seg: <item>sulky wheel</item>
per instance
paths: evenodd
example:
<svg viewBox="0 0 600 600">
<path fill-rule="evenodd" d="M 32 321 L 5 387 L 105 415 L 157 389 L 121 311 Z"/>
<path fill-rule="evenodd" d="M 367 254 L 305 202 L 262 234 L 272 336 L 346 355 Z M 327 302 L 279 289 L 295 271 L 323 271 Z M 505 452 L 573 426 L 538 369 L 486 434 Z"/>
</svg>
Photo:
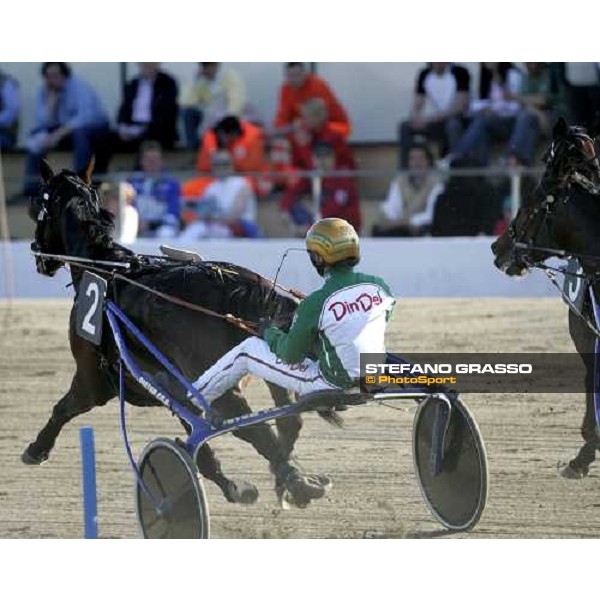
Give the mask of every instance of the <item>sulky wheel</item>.
<svg viewBox="0 0 600 600">
<path fill-rule="evenodd" d="M 172 440 L 160 438 L 152 441 L 144 449 L 138 463 L 139 477 L 136 486 L 136 502 L 138 522 L 143 537 L 149 539 L 204 539 L 209 537 L 209 510 L 201 479 L 196 466 L 185 449 Z"/>
<path fill-rule="evenodd" d="M 471 529 L 478 521 L 485 507 L 488 490 L 488 471 L 485 447 L 477 425 L 466 406 L 456 397 L 452 397 L 450 405 L 440 399 L 433 397 L 424 401 L 420 406 L 415 416 L 413 432 L 413 458 L 416 473 L 423 496 L 434 516 L 449 530 L 464 531 Z"/>
</svg>

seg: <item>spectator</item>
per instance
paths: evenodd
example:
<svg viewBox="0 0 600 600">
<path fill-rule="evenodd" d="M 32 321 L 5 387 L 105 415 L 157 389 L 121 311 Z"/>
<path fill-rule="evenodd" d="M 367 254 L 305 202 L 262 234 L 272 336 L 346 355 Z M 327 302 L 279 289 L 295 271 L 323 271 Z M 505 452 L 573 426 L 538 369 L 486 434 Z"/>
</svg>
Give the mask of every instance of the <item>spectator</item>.
<svg viewBox="0 0 600 600">
<path fill-rule="evenodd" d="M 442 143 L 442 153 L 453 152 L 461 137 L 463 130 L 465 113 L 468 107 L 470 90 L 470 76 L 466 68 L 448 63 L 431 63 L 418 74 L 416 85 L 413 106 L 409 120 L 400 124 L 400 167 L 407 166 L 409 148 L 413 145 L 416 136 Z M 428 102 L 432 111 L 428 116 L 426 111 Z"/>
<path fill-rule="evenodd" d="M 598 63 L 589 62 L 581 63 L 574 63 L 566 62 L 564 66 L 564 81 L 566 85 L 566 92 L 572 121 L 589 129 L 595 122 L 596 117 L 600 110 L 600 75 Z"/>
<path fill-rule="evenodd" d="M 488 161 L 489 137 L 504 138 L 509 137 L 507 153 L 507 163 L 512 166 L 532 164 L 534 154 L 540 135 L 549 133 L 552 110 L 560 105 L 560 91 L 549 67 L 543 63 L 525 63 L 526 71 L 523 75 L 513 77 L 513 85 L 509 80 L 512 71 L 507 71 L 507 78 L 504 87 L 505 101 L 503 105 L 515 111 L 513 115 L 490 112 L 485 112 L 474 120 L 453 154 L 453 159 L 464 160 L 472 164 L 473 156 L 475 164 L 486 165 Z"/>
<path fill-rule="evenodd" d="M 484 177 L 457 175 L 452 175 L 447 181 L 443 191 L 439 196 L 435 205 L 431 230 L 432 236 L 446 236 L 450 237 L 465 236 L 491 235 L 501 214 L 503 199 L 496 189 Z M 457 166 L 464 166 L 459 163 Z"/>
<path fill-rule="evenodd" d="M 408 173 L 400 175 L 391 183 L 387 199 L 382 206 L 382 212 L 385 218 L 384 222 L 373 227 L 373 236 L 382 237 L 409 237 L 422 235 L 430 232 L 436 203 L 439 195 L 444 191 L 444 187 L 438 175 L 430 171 L 433 165 L 433 158 L 429 149 L 423 145 L 415 145 L 409 149 L 408 164 Z"/>
<path fill-rule="evenodd" d="M 264 196 L 277 191 L 284 191 L 296 185 L 299 180 L 297 173 L 297 169 L 292 165 L 292 149 L 289 139 L 285 136 L 274 136 L 269 139 L 267 161 L 265 168 L 265 175 L 258 180 L 258 192 L 259 196 Z"/>
<path fill-rule="evenodd" d="M 40 163 L 42 157 L 51 149 L 74 149 L 74 170 L 79 173 L 84 171 L 95 148 L 108 135 L 108 119 L 107 114 L 97 94 L 90 84 L 72 74 L 69 66 L 65 63 L 43 63 L 41 71 L 43 83 L 38 94 L 35 116 L 35 126 L 25 144 L 28 151 L 26 167 L 25 195 L 31 195 L 37 189 Z"/>
<path fill-rule="evenodd" d="M 9 150 L 15 147 L 17 139 L 20 106 L 19 89 L 18 82 L 12 77 L 0 70 L 0 150 Z"/>
<path fill-rule="evenodd" d="M 118 114 L 117 137 L 116 148 L 121 151 L 136 152 L 143 141 L 148 140 L 157 141 L 164 148 L 171 149 L 177 139 L 177 115 L 178 111 L 177 98 L 178 91 L 176 82 L 170 75 L 159 70 L 159 63 L 139 63 L 140 75 L 127 83 L 124 90 L 123 100 Z"/>
<path fill-rule="evenodd" d="M 211 172 L 211 155 L 218 150 L 227 150 L 232 158 L 234 171 L 247 173 L 264 171 L 265 167 L 264 137 L 261 129 L 249 122 L 241 121 L 236 117 L 228 116 L 223 119 L 211 130 L 204 135 L 197 161 L 197 170 L 204 173 Z"/>
<path fill-rule="evenodd" d="M 235 70 L 222 67 L 220 63 L 214 62 L 199 63 L 199 71 L 194 82 L 185 87 L 181 96 L 182 116 L 188 149 L 196 151 L 199 146 L 199 129 L 202 124 L 205 130 L 212 128 L 226 116 L 235 116 L 239 118 L 247 118 L 249 113 L 244 82 Z"/>
<path fill-rule="evenodd" d="M 327 108 L 328 120 L 330 127 L 344 138 L 349 137 L 351 126 L 347 113 L 337 98 L 324 80 L 308 72 L 304 63 L 286 63 L 286 81 L 281 88 L 275 127 L 279 133 L 289 134 L 293 132 L 300 126 L 301 108 L 304 103 L 315 98 L 320 98 L 324 101 Z"/>
<path fill-rule="evenodd" d="M 172 238 L 178 234 L 180 222 L 180 187 L 178 181 L 165 172 L 163 163 L 162 150 L 158 142 L 150 141 L 144 141 L 140 147 L 140 159 L 141 171 L 129 179 L 136 193 L 135 205 L 139 213 L 139 237 L 166 238 Z"/>
<path fill-rule="evenodd" d="M 517 99 L 522 83 L 522 74 L 510 63 L 480 63 L 479 98 L 470 105 L 473 118 L 465 134 L 456 146 L 454 151 L 445 159 L 449 163 L 454 160 L 466 161 L 469 165 L 486 166 L 489 161 L 489 145 L 492 140 L 510 140 L 508 145 L 512 153 L 520 156 L 527 154 L 527 118 Z"/>
<path fill-rule="evenodd" d="M 292 160 L 295 167 L 304 170 L 313 170 L 312 150 L 315 145 L 324 142 L 332 145 L 335 151 L 335 170 L 352 170 L 356 168 L 356 163 L 351 149 L 346 140 L 331 123 L 328 118 L 328 111 L 326 102 L 321 98 L 314 98 L 304 103 L 301 107 L 301 119 L 292 137 Z"/>
<path fill-rule="evenodd" d="M 131 244 L 135 242 L 138 236 L 139 224 L 139 214 L 134 205 L 136 194 L 135 190 L 131 184 L 127 182 L 122 182 L 118 184 L 106 182 L 100 186 L 100 193 L 105 207 L 115 215 L 115 239 L 122 244 Z"/>
<path fill-rule="evenodd" d="M 206 187 L 203 196 L 196 206 L 197 210 L 198 220 L 188 225 L 181 237 L 181 241 L 190 242 L 198 239 L 211 238 L 246 237 L 254 238 L 259 236 L 259 231 L 256 221 L 256 199 L 251 186 L 247 178 L 234 174 L 233 164 L 231 155 L 225 150 L 218 150 L 211 154 L 212 175 L 217 179 Z"/>
<path fill-rule="evenodd" d="M 336 161 L 335 147 L 329 142 L 319 142 L 312 148 L 312 162 L 315 169 L 322 172 L 320 189 L 317 193 L 317 209 L 322 218 L 335 217 L 342 218 L 350 222 L 358 232 L 361 226 L 361 215 L 358 191 L 354 177 L 344 177 L 335 175 Z M 298 184 L 286 192 L 281 203 L 281 208 L 287 216 L 291 225 L 297 229 L 299 233 L 305 234 L 307 229 L 314 222 L 316 215 L 306 207 L 302 200 L 312 192 L 312 181 L 303 177 Z"/>
<path fill-rule="evenodd" d="M 553 111 L 561 104 L 560 90 L 549 66 L 544 63 L 524 63 L 526 68 L 520 91 L 516 98 L 522 108 L 519 116 L 525 142 L 519 152 L 511 147 L 510 163 L 530 165 L 540 136 L 549 134 L 551 127 Z"/>
</svg>

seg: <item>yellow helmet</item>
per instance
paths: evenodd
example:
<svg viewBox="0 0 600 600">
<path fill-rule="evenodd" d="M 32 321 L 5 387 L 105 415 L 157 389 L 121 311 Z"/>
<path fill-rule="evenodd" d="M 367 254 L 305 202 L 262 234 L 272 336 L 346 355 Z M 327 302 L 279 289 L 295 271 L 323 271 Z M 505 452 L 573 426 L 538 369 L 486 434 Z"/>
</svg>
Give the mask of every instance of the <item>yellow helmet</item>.
<svg viewBox="0 0 600 600">
<path fill-rule="evenodd" d="M 353 226 L 345 220 L 340 218 L 325 218 L 314 223 L 307 233 L 306 240 L 306 246 L 313 264 L 322 275 L 325 268 L 339 263 L 343 261 L 352 267 L 360 261 L 360 250 L 359 237 Z"/>
</svg>

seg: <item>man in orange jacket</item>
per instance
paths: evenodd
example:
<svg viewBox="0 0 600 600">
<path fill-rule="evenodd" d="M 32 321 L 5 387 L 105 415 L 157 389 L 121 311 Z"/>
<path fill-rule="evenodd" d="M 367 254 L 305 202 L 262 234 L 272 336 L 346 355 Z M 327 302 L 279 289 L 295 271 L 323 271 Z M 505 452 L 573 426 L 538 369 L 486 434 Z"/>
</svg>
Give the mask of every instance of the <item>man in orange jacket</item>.
<svg viewBox="0 0 600 600">
<path fill-rule="evenodd" d="M 345 138 L 349 137 L 351 126 L 347 113 L 325 81 L 315 75 L 309 73 L 303 63 L 286 63 L 286 83 L 281 86 L 279 104 L 275 126 L 281 133 L 291 133 L 298 123 L 301 116 L 301 106 L 310 99 L 321 98 L 326 102 L 329 118 L 329 124 L 334 130 Z"/>
<path fill-rule="evenodd" d="M 211 155 L 217 150 L 227 150 L 232 157 L 235 171 L 240 172 L 253 172 L 262 171 L 265 166 L 264 137 L 261 129 L 255 125 L 241 120 L 234 116 L 228 116 L 223 119 L 212 129 L 204 135 L 197 161 L 197 169 L 201 172 L 211 172 Z"/>
<path fill-rule="evenodd" d="M 206 132 L 203 138 L 197 161 L 197 170 L 204 173 L 211 173 L 211 155 L 218 150 L 227 150 L 232 158 L 233 167 L 236 172 L 247 173 L 254 173 L 263 172 L 267 166 L 264 147 L 264 138 L 262 130 L 249 122 L 243 121 L 234 116 L 226 116 L 214 128 Z M 259 177 L 251 177 L 252 184 L 255 191 L 258 192 Z"/>
</svg>

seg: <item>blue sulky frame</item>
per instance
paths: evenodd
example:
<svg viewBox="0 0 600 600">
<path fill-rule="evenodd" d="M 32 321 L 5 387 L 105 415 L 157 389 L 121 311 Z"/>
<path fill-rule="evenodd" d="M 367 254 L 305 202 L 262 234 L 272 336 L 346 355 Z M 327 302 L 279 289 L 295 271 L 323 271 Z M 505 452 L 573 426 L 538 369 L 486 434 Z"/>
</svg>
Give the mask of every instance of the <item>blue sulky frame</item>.
<svg viewBox="0 0 600 600">
<path fill-rule="evenodd" d="M 127 436 L 125 414 L 125 367 L 139 384 L 171 411 L 191 426 L 191 433 L 184 443 L 187 451 L 195 460 L 197 451 L 203 444 L 213 438 L 243 427 L 293 415 L 323 407 L 323 402 L 316 404 L 314 398 L 301 399 L 296 403 L 285 406 L 268 409 L 226 420 L 217 425 L 210 422 L 210 406 L 199 392 L 185 377 L 152 343 L 113 301 L 107 301 L 105 307 L 107 317 L 121 358 L 119 386 L 121 409 L 121 427 L 129 459 L 140 483 L 144 488 Z M 169 393 L 150 375 L 139 368 L 126 345 L 122 330 L 123 325 L 193 397 L 198 405 L 203 408 L 204 416 L 196 415 L 171 397 Z M 432 392 L 413 391 L 373 394 L 368 396 L 372 401 L 393 400 L 410 400 L 419 403 L 429 398 L 437 397 L 449 404 L 451 402 L 444 396 L 438 396 Z M 400 358 L 388 354 L 389 362 L 403 362 Z M 366 404 L 365 395 L 355 395 L 362 399 L 354 404 Z M 352 396 L 348 395 L 350 405 Z"/>
<path fill-rule="evenodd" d="M 125 412 L 125 375 L 127 370 L 135 380 L 167 408 L 189 425 L 191 431 L 185 442 L 178 442 L 194 462 L 187 467 L 195 469 L 198 450 L 211 439 L 240 428 L 309 411 L 395 400 L 416 402 L 419 406 L 413 428 L 413 459 L 423 497 L 437 520 L 450 530 L 466 531 L 477 523 L 485 506 L 488 491 L 487 462 L 485 448 L 476 424 L 454 392 L 435 392 L 421 388 L 371 393 L 340 392 L 307 394 L 288 406 L 271 408 L 218 422 L 212 421 L 210 405 L 186 378 L 112 301 L 106 301 L 104 309 L 120 355 L 119 388 L 121 415 L 121 429 L 128 457 L 136 476 L 138 488 L 138 519 L 140 519 L 139 496 L 140 491 L 150 501 L 159 519 L 170 520 L 171 500 L 156 498 L 146 484 L 134 457 L 127 436 Z M 123 328 L 138 341 L 189 394 L 202 410 L 200 414 L 176 399 L 151 375 L 140 369 L 127 347 Z M 446 449 L 445 443 L 451 415 L 456 412 L 468 428 L 471 442 L 458 446 L 469 455 L 462 467 L 456 465 L 446 472 L 443 466 Z M 388 363 L 403 363 L 407 361 L 395 355 L 387 354 Z M 199 500 L 204 506 L 204 518 L 208 519 L 208 509 L 204 500 Z M 429 400 L 435 400 L 434 412 L 429 411 Z M 207 521 L 201 531 L 208 532 Z M 424 432 L 423 445 L 419 441 Z M 139 464 L 143 464 L 145 452 Z"/>
<path fill-rule="evenodd" d="M 308 410 L 316 410 L 309 402 L 299 402 L 285 406 L 268 409 L 224 421 L 221 425 L 216 426 L 210 423 L 210 406 L 199 392 L 185 377 L 152 343 L 112 300 L 106 303 L 106 312 L 122 362 L 137 382 L 170 410 L 190 425 L 193 431 L 184 444 L 192 456 L 196 449 L 206 441 L 239 428 L 296 414 Z M 194 414 L 182 405 L 171 398 L 168 392 L 157 383 L 152 376 L 140 369 L 135 362 L 125 343 L 121 328 L 121 323 L 138 340 L 193 397 L 203 410 L 206 417 Z M 430 392 L 414 391 L 372 394 L 373 400 L 405 399 L 419 402 L 436 395 Z M 123 403 L 125 394 L 123 369 L 120 371 L 120 396 Z M 403 360 L 388 354 L 390 362 L 400 362 Z"/>
</svg>

